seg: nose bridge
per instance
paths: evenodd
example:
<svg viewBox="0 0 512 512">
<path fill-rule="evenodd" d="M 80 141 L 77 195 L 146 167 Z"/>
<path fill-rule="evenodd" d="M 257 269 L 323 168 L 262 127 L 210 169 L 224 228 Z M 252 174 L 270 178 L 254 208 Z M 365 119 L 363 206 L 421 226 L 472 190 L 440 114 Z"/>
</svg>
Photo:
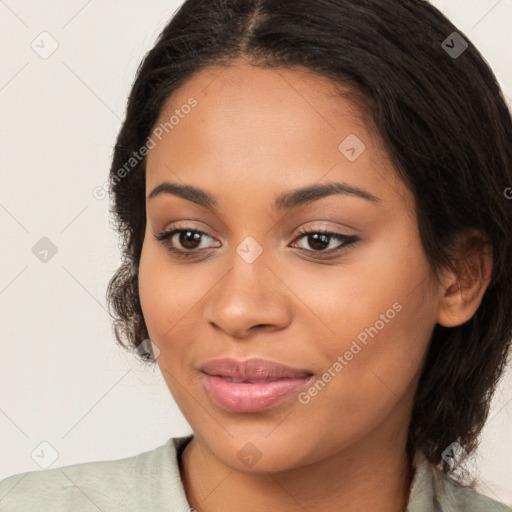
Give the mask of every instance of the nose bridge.
<svg viewBox="0 0 512 512">
<path fill-rule="evenodd" d="M 256 325 L 283 327 L 290 319 L 288 303 L 284 290 L 280 289 L 279 282 L 270 269 L 269 254 L 257 240 L 251 236 L 247 236 L 235 247 L 230 259 L 230 268 L 218 284 L 207 308 L 207 319 L 232 335 L 243 336 L 245 331 Z"/>
<path fill-rule="evenodd" d="M 252 236 L 247 236 L 235 247 L 233 252 L 230 256 L 230 270 L 220 284 L 219 288 L 218 305 L 222 299 L 226 301 L 226 307 L 230 301 L 239 302 L 241 307 L 248 308 L 256 307 L 259 300 L 267 300 L 272 295 L 271 290 L 275 287 L 269 282 L 272 274 L 267 266 L 269 262 L 268 254 L 268 250 L 264 250 L 262 245 Z"/>
<path fill-rule="evenodd" d="M 247 236 L 236 247 L 231 259 L 232 269 L 228 278 L 239 293 L 243 292 L 249 297 L 256 299 L 261 295 L 260 292 L 263 291 L 265 295 L 273 286 L 268 283 L 271 273 L 268 268 L 269 258 L 269 250 L 264 248 L 256 239 L 251 236 Z M 266 285 L 266 290 L 260 290 L 261 285 Z"/>
</svg>

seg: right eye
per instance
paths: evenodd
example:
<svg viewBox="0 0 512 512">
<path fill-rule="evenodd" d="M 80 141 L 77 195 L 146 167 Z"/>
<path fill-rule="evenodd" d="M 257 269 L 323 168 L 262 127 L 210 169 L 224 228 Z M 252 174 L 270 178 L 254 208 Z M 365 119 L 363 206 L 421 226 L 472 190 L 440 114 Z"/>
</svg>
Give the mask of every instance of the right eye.
<svg viewBox="0 0 512 512">
<path fill-rule="evenodd" d="M 187 257 L 195 256 L 199 253 L 210 248 L 200 247 L 203 237 L 214 239 L 210 237 L 204 232 L 194 229 L 182 228 L 163 232 L 155 235 L 156 240 L 160 241 L 168 251 L 178 256 Z M 177 247 L 177 244 L 182 247 Z"/>
</svg>

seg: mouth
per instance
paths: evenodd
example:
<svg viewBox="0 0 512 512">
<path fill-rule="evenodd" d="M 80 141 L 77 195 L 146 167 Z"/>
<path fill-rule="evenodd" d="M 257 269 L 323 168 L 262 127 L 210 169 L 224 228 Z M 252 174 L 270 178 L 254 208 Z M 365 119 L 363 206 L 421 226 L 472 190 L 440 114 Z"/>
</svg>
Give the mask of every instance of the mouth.
<svg viewBox="0 0 512 512">
<path fill-rule="evenodd" d="M 248 383 L 255 384 L 269 382 L 274 382 L 277 380 L 281 380 L 281 377 L 280 379 L 268 380 L 264 379 L 260 380 L 252 380 L 237 378 L 232 378 L 220 375 L 212 375 L 219 377 L 228 382 L 233 383 Z"/>
<path fill-rule="evenodd" d="M 201 371 L 209 375 L 237 379 L 241 382 L 245 381 L 262 382 L 271 381 L 283 378 L 301 378 L 313 375 L 309 370 L 290 366 L 268 360 L 255 358 L 242 361 L 230 358 L 224 358 L 209 361 L 201 366 Z"/>
<path fill-rule="evenodd" d="M 254 413 L 266 410 L 290 398 L 306 386 L 314 374 L 307 370 L 295 368 L 271 361 L 260 359 L 253 359 L 242 361 L 226 358 L 208 362 L 201 367 L 202 383 L 208 398 L 221 408 L 230 412 L 247 413 Z"/>
</svg>

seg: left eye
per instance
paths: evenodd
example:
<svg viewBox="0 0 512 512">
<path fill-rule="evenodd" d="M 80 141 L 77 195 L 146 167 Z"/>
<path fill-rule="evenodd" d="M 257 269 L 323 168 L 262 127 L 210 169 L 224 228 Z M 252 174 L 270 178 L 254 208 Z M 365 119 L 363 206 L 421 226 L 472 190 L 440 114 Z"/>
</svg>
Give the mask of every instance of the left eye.
<svg viewBox="0 0 512 512">
<path fill-rule="evenodd" d="M 306 248 L 305 250 L 312 252 L 335 252 L 346 248 L 355 244 L 358 240 L 357 236 L 352 236 L 321 230 L 317 230 L 315 231 L 310 231 L 302 232 L 300 236 L 295 240 L 305 239 L 308 245 L 313 248 L 313 251 Z M 337 248 L 326 250 L 329 247 L 330 243 L 333 239 L 340 242 Z"/>
</svg>

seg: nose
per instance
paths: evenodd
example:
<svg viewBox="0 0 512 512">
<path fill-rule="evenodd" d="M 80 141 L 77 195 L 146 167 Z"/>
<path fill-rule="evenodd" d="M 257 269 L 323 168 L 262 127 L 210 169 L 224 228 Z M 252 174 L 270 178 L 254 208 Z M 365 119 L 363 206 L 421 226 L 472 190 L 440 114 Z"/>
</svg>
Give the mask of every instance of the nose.
<svg viewBox="0 0 512 512">
<path fill-rule="evenodd" d="M 273 332 L 285 328 L 290 323 L 292 316 L 290 290 L 283 284 L 286 280 L 275 264 L 271 269 L 268 259 L 264 256 L 265 252 L 250 263 L 242 258 L 238 253 L 234 252 L 231 267 L 217 285 L 209 296 L 205 311 L 207 321 L 216 328 L 233 338 L 243 339 L 251 336 L 257 331 Z"/>
</svg>

